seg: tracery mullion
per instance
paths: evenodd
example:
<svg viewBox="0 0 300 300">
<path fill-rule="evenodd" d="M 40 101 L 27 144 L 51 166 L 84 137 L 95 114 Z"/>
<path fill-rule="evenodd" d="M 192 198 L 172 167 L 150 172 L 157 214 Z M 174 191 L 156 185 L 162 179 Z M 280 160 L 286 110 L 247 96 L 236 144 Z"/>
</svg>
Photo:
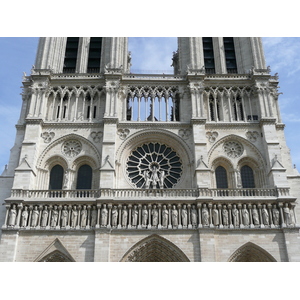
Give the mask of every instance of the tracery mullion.
<svg viewBox="0 0 300 300">
<path fill-rule="evenodd" d="M 243 116 L 244 117 L 243 121 L 246 122 L 246 115 L 245 108 L 244 97 L 244 93 L 242 93 L 241 96 L 241 102 L 242 106 Z"/>
</svg>

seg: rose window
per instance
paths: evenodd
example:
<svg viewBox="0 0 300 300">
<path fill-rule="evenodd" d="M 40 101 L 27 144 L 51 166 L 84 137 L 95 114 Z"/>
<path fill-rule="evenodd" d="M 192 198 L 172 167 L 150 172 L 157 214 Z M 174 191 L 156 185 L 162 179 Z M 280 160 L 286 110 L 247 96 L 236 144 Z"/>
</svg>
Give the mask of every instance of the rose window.
<svg viewBox="0 0 300 300">
<path fill-rule="evenodd" d="M 127 174 L 131 182 L 135 187 L 148 189 L 165 188 L 173 188 L 180 180 L 182 172 L 182 162 L 175 150 L 170 147 L 163 144 L 151 142 L 138 147 L 131 153 L 127 160 L 126 169 Z"/>
<path fill-rule="evenodd" d="M 229 157 L 234 158 L 238 157 L 242 155 L 243 151 L 244 150 L 242 145 L 238 142 L 234 141 L 227 141 L 229 142 L 225 142 L 223 147 L 224 151 L 227 155 Z"/>
<path fill-rule="evenodd" d="M 78 155 L 81 151 L 82 150 L 82 146 L 80 142 L 76 140 L 69 140 L 64 143 L 62 147 L 62 151 L 66 156 L 70 157 L 74 157 Z"/>
</svg>

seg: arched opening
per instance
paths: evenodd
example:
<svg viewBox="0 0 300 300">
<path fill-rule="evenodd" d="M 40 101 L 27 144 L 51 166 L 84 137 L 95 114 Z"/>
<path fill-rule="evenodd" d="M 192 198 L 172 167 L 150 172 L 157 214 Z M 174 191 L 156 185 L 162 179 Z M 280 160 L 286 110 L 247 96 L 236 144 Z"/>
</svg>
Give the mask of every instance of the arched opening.
<svg viewBox="0 0 300 300">
<path fill-rule="evenodd" d="M 85 164 L 80 167 L 78 171 L 77 180 L 76 189 L 91 189 L 92 185 L 92 169 L 89 165 Z"/>
<path fill-rule="evenodd" d="M 135 245 L 126 253 L 121 261 L 126 262 L 189 262 L 189 260 L 185 254 L 175 245 L 169 241 L 157 235 L 153 235 L 147 238 L 146 238 Z"/>
<path fill-rule="evenodd" d="M 271 255 L 266 251 L 260 247 L 250 242 L 246 244 L 237 249 L 229 259 L 229 262 L 274 262 L 276 261 L 272 255 Z"/>
<path fill-rule="evenodd" d="M 64 171 L 63 167 L 60 165 L 56 165 L 51 169 L 50 173 L 49 188 L 49 190 L 61 190 L 63 185 L 63 181 Z"/>
<path fill-rule="evenodd" d="M 228 187 L 227 172 L 225 168 L 221 166 L 218 166 L 215 171 L 216 180 L 216 184 L 217 188 L 221 188 L 222 189 L 226 188 L 227 189 Z"/>
<path fill-rule="evenodd" d="M 68 257 L 59 251 L 57 250 L 55 250 L 44 257 L 38 262 L 72 262 L 72 260 Z"/>
<path fill-rule="evenodd" d="M 242 187 L 245 188 L 255 188 L 254 174 L 252 168 L 247 165 L 244 165 L 241 169 L 241 173 Z"/>
</svg>

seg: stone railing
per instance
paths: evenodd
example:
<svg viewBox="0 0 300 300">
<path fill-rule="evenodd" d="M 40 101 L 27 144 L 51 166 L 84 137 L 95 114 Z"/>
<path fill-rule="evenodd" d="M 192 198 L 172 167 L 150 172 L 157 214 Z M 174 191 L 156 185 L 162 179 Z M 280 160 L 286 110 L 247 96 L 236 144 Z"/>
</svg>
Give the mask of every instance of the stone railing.
<svg viewBox="0 0 300 300">
<path fill-rule="evenodd" d="M 146 199 L 154 197 L 162 198 L 179 199 L 179 198 L 184 199 L 189 198 L 193 199 L 198 198 L 253 198 L 272 198 L 289 197 L 289 188 L 261 189 L 219 189 L 200 188 L 196 189 L 110 189 L 88 190 L 30 190 L 14 189 L 11 193 L 11 200 L 40 199 L 48 199 L 50 200 L 54 198 L 73 199 L 123 199 L 121 198 L 129 199 Z"/>
<path fill-rule="evenodd" d="M 42 202 L 38 204 L 33 204 L 29 202 L 15 203 L 6 203 L 6 209 L 5 222 L 1 228 L 11 230 L 21 229 L 32 230 L 40 229 L 43 230 L 82 230 L 102 228 L 117 229 L 194 229 L 198 228 L 237 229 L 295 227 L 297 222 L 294 208 L 296 203 L 281 202 L 275 201 L 271 202 L 263 201 L 259 202 L 241 201 L 241 200 L 231 203 L 224 201 L 206 201 L 198 199 L 190 203 L 186 201 L 182 203 L 178 203 L 166 201 L 157 201 L 153 200 L 141 203 L 135 202 L 130 203 L 118 201 L 118 202 L 108 200 L 104 203 L 84 202 L 79 201 L 70 203 L 57 201 L 56 203 Z"/>
</svg>

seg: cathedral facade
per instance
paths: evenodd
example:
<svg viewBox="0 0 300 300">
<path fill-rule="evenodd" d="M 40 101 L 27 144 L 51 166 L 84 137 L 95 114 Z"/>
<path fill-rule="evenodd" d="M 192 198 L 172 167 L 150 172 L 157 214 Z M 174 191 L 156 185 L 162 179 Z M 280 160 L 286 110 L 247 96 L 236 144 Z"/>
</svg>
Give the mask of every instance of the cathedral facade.
<svg viewBox="0 0 300 300">
<path fill-rule="evenodd" d="M 131 61 L 127 38 L 112 37 L 56 38 L 40 38 L 35 64 L 30 75 L 23 78 L 22 105 L 15 143 L 12 149 L 9 163 L 0 177 L 0 213 L 1 231 L 0 260 L 10 262 L 66 261 L 83 262 L 154 261 L 161 262 L 300 261 L 300 241 L 298 220 L 300 216 L 300 208 L 297 200 L 300 195 L 300 175 L 293 166 L 284 135 L 284 125 L 281 120 L 278 102 L 278 76 L 270 74 L 270 69 L 266 66 L 261 39 L 236 37 L 190 37 L 178 38 L 178 50 L 170 56 L 175 74 L 134 74 L 130 72 Z"/>
</svg>

